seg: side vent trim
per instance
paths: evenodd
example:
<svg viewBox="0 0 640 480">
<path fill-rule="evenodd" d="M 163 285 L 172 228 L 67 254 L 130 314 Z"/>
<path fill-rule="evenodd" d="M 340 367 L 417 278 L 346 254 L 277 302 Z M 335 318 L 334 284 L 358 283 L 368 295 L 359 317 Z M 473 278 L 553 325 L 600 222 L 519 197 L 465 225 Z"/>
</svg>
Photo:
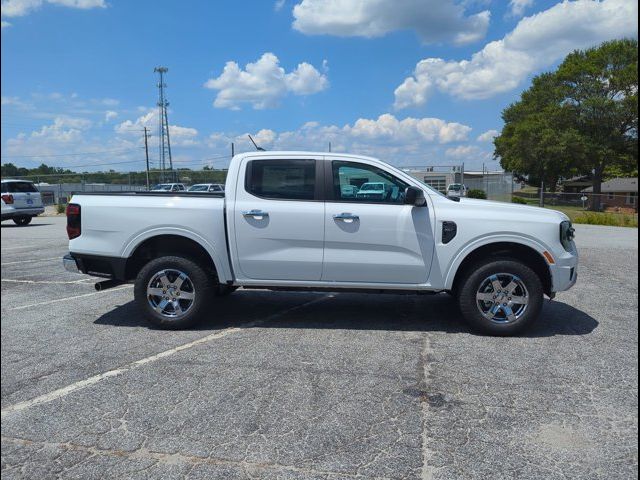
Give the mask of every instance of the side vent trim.
<svg viewBox="0 0 640 480">
<path fill-rule="evenodd" d="M 442 225 L 442 243 L 447 244 L 455 238 L 457 234 L 457 223 L 450 221 L 444 221 Z"/>
</svg>

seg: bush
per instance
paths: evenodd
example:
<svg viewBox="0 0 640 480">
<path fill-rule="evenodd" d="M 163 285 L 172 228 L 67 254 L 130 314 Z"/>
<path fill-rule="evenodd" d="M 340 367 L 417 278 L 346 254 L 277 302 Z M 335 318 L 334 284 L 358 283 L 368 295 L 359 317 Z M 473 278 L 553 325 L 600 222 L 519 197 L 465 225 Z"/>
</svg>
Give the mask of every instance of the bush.
<svg viewBox="0 0 640 480">
<path fill-rule="evenodd" d="M 578 215 L 573 219 L 574 223 L 583 224 L 609 226 L 624 227 L 631 227 L 638 228 L 638 218 L 636 215 L 626 214 L 601 213 L 595 212 L 585 212 Z"/>
<path fill-rule="evenodd" d="M 486 193 L 483 190 L 479 189 L 472 189 L 468 191 L 467 196 L 468 198 L 481 199 L 487 199 Z"/>
<path fill-rule="evenodd" d="M 513 196 L 512 199 L 512 203 L 517 204 L 527 205 L 527 201 L 524 198 L 516 196 Z"/>
<path fill-rule="evenodd" d="M 64 204 L 57 204 L 56 207 L 56 212 L 59 214 L 64 214 L 66 209 L 66 205 Z"/>
</svg>

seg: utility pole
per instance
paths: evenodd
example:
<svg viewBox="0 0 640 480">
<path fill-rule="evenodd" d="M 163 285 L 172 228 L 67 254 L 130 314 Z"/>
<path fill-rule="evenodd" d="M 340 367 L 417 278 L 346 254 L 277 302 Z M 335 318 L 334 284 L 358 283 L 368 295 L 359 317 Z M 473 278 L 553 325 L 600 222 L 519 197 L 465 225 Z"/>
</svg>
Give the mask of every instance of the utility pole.
<svg viewBox="0 0 640 480">
<path fill-rule="evenodd" d="M 160 66 L 155 68 L 154 71 L 159 74 L 159 83 L 157 84 L 159 91 L 159 98 L 157 104 L 159 108 L 158 113 L 159 119 L 158 123 L 159 139 L 159 164 L 162 174 L 162 181 L 164 181 L 167 168 L 173 173 L 173 169 L 171 151 L 169 132 L 169 127 L 167 109 L 169 102 L 166 100 L 164 90 L 167 86 L 164 82 L 164 74 L 168 72 L 168 68 Z"/>
<path fill-rule="evenodd" d="M 149 167 L 149 162 L 148 141 L 148 137 L 149 133 L 147 128 L 145 125 L 144 130 L 144 141 L 145 145 L 146 165 L 146 181 L 147 191 L 151 190 L 150 189 Z"/>
<path fill-rule="evenodd" d="M 328 151 L 330 152 L 332 151 L 332 147 L 331 142 L 329 142 L 328 147 L 329 147 Z"/>
<path fill-rule="evenodd" d="M 233 141 L 231 144 L 231 157 L 232 159 L 235 155 L 235 147 Z"/>
</svg>

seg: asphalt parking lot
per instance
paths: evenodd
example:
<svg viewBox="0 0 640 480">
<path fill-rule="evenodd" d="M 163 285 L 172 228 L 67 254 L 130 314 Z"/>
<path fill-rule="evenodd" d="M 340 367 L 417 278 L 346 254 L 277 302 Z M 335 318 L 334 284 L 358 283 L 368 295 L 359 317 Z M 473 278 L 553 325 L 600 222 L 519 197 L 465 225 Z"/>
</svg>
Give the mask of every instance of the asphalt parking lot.
<svg viewBox="0 0 640 480">
<path fill-rule="evenodd" d="M 638 478 L 638 230 L 577 226 L 577 239 L 582 257 L 578 286 L 545 303 L 542 320 L 523 337 L 493 338 L 472 334 L 461 321 L 451 299 L 444 295 L 427 296 L 285 293 L 241 290 L 220 301 L 210 318 L 197 330 L 174 332 L 148 329 L 133 307 L 131 285 L 95 293 L 93 279 L 63 271 L 60 259 L 67 247 L 63 217 L 35 219 L 29 228 L 2 223 L 2 478 L 248 478 L 324 479 L 347 478 L 495 478 Z"/>
</svg>

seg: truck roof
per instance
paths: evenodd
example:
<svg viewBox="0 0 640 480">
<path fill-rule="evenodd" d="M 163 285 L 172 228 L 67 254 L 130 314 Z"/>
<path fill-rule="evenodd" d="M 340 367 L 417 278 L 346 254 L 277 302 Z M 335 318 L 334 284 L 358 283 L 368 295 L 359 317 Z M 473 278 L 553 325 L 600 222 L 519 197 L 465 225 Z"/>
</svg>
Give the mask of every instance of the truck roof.
<svg viewBox="0 0 640 480">
<path fill-rule="evenodd" d="M 355 159 L 365 159 L 379 161 L 379 159 L 370 156 L 353 154 L 317 151 L 252 151 L 238 154 L 233 158 L 256 157 L 262 157 L 285 156 L 289 157 L 316 156 L 325 156 Z"/>
</svg>

